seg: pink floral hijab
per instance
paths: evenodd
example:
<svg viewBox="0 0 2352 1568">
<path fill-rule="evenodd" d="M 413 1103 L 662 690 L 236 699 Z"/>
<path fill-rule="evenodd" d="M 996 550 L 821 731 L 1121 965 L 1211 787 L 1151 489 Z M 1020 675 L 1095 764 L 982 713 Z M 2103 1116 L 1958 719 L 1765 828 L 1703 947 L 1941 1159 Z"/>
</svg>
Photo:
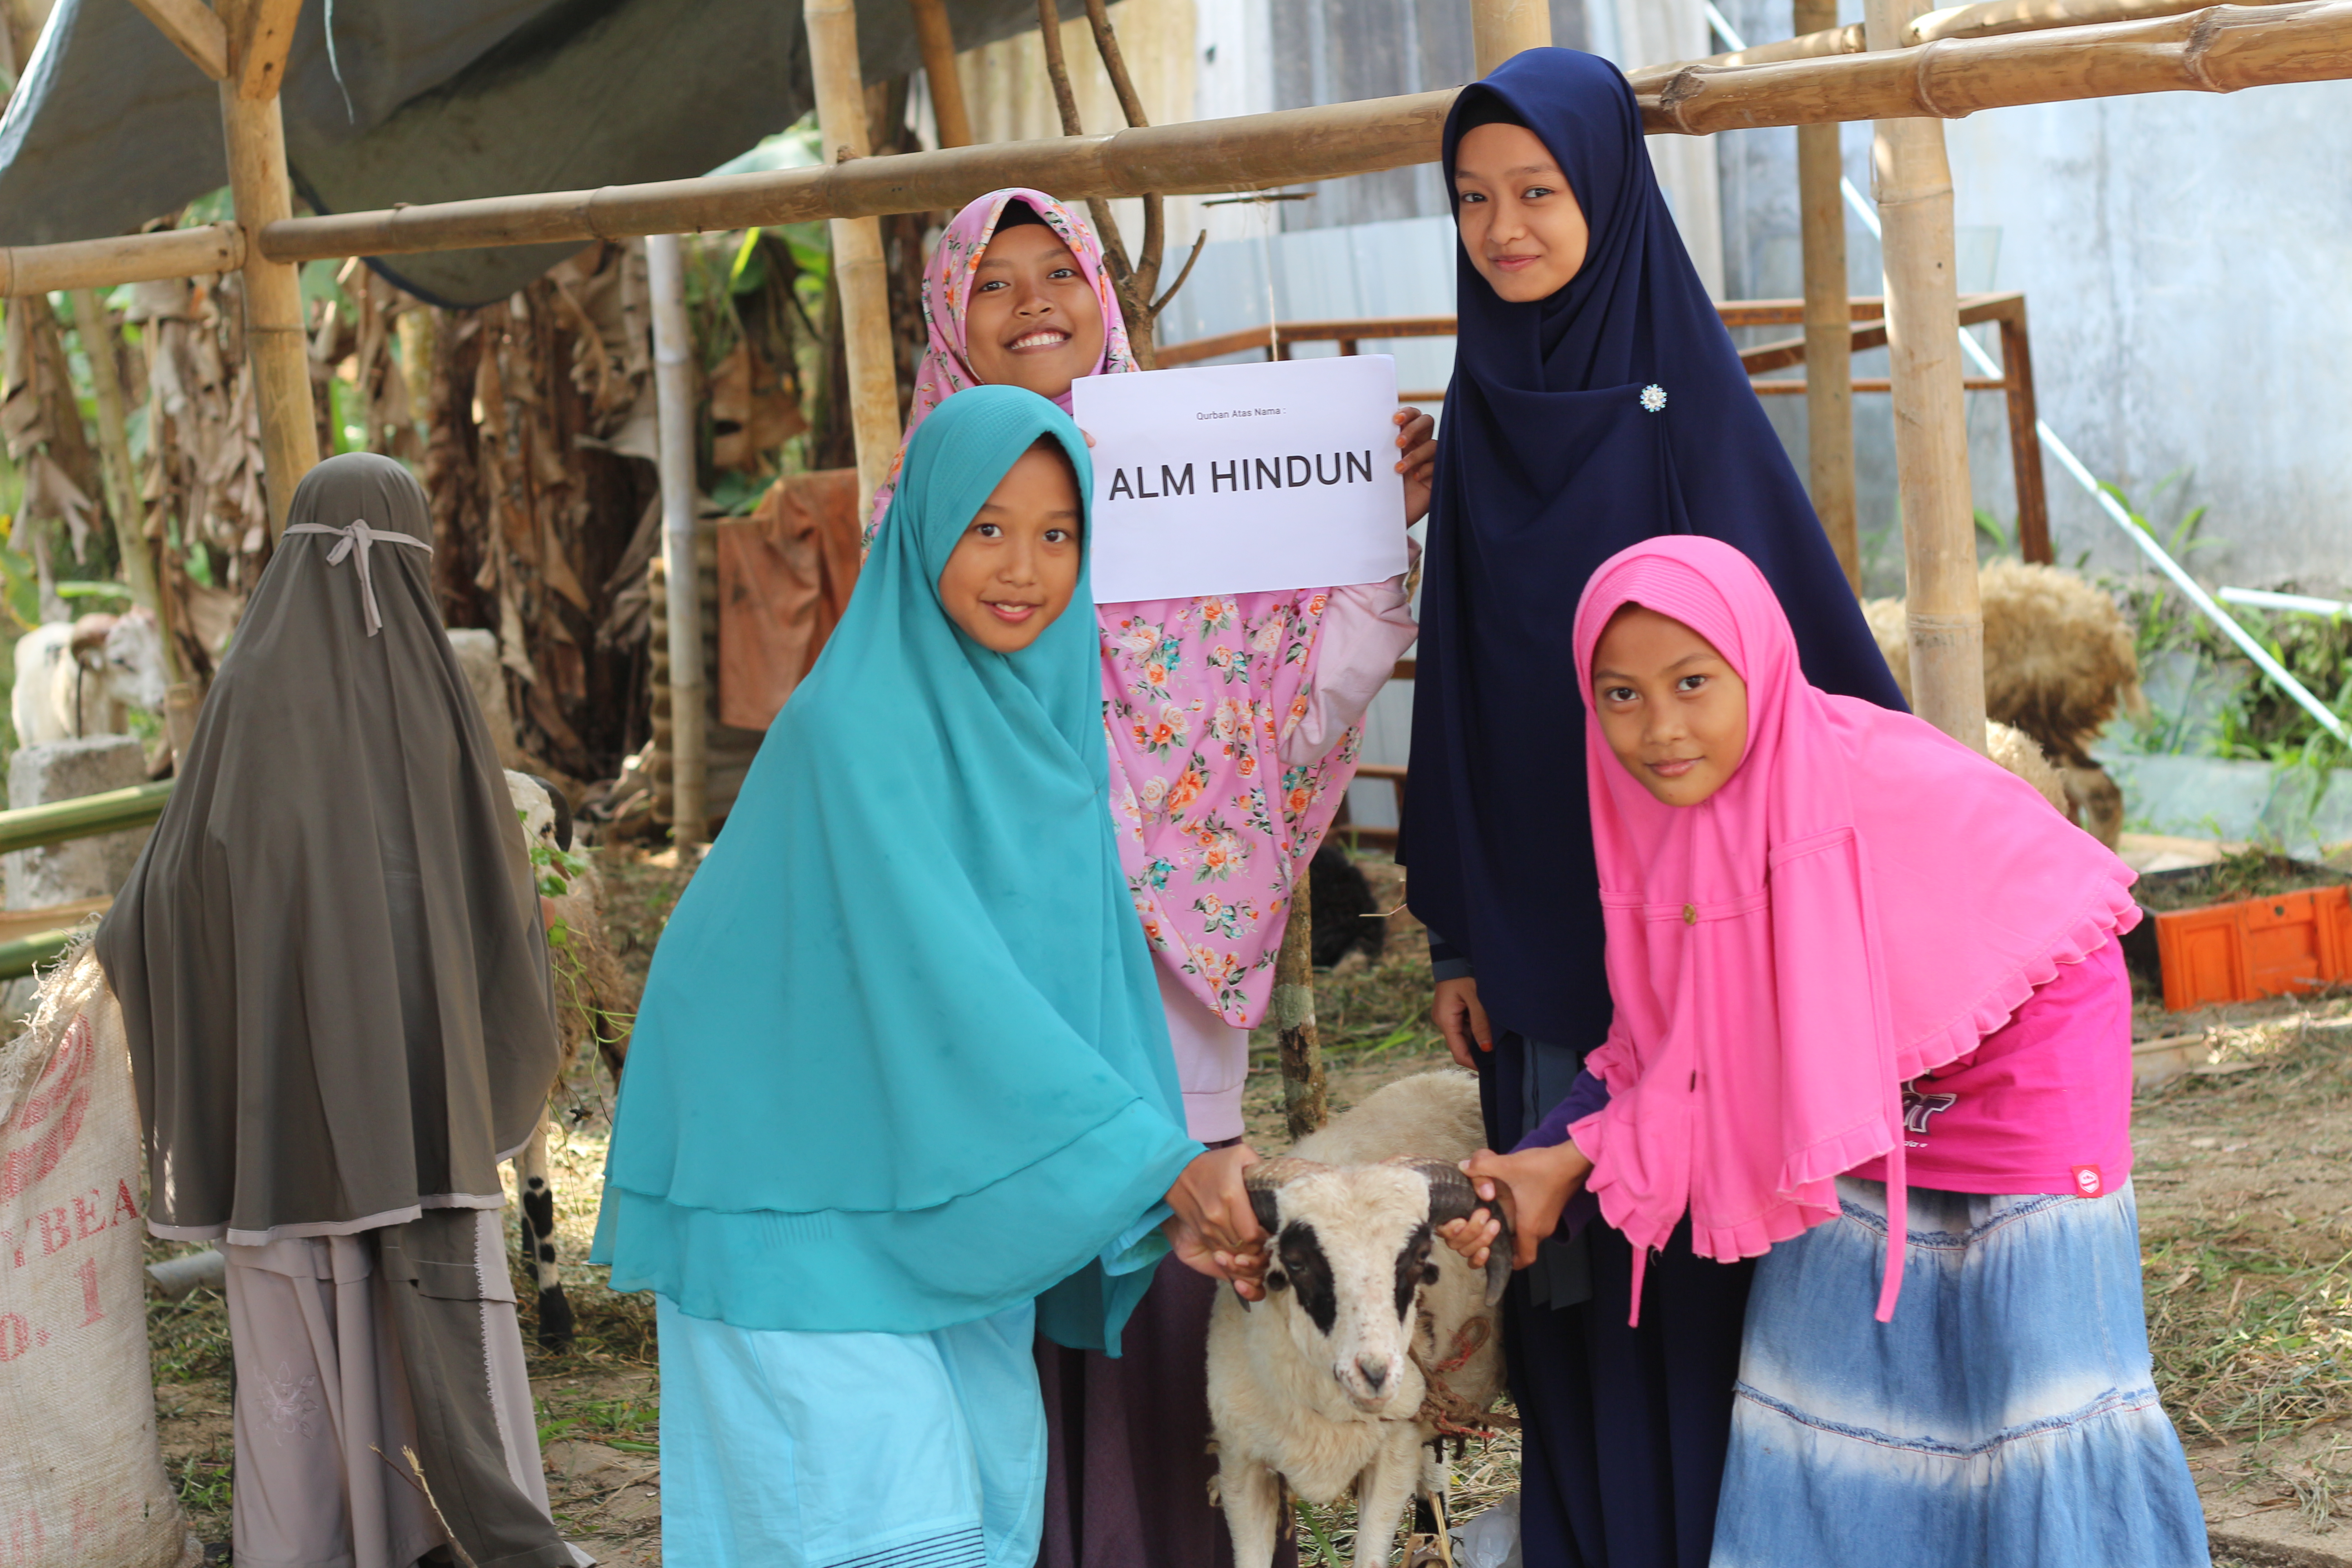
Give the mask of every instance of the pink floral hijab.
<svg viewBox="0 0 2352 1568">
<path fill-rule="evenodd" d="M 1749 738 L 1739 769 L 1712 797 L 1691 808 L 1660 804 L 1619 762 L 1588 713 L 1588 773 L 1614 1024 L 1586 1064 L 1612 1091 L 1608 1108 L 1572 1127 L 1603 1215 L 1634 1245 L 1636 1310 L 1643 1261 L 1688 1212 L 1693 1251 L 1725 1262 L 1756 1255 L 1838 1215 L 1835 1176 L 1885 1155 L 1891 1236 L 1905 1236 L 1902 1085 L 1972 1052 L 2039 987 L 2137 922 L 2131 870 L 2021 780 L 1912 716 L 1819 690 L 1803 678 L 1790 626 L 1761 572 L 1734 547 L 1702 536 L 1665 536 L 1629 548 L 1602 565 L 1585 590 L 1573 626 L 1578 679 L 1588 689 L 1596 642 L 1617 610 L 1636 604 L 1685 624 L 1711 643 L 1748 684 Z M 1899 1289 L 1903 1247 L 1892 1242 L 1877 1315 L 1888 1319 Z"/>
<path fill-rule="evenodd" d="M 1016 201 L 1028 206 L 1063 240 L 1096 293 L 1105 327 L 1103 354 L 1091 374 L 1119 373 L 1136 369 L 1123 320 L 1098 241 L 1082 219 L 1055 198 L 1027 188 L 1005 188 L 978 198 L 958 213 L 942 234 L 927 269 L 920 302 L 928 337 L 904 435 L 908 440 L 930 412 L 953 393 L 982 384 L 969 363 L 966 314 L 976 269 L 1008 206 Z M 869 548 L 895 492 L 905 440 L 886 482 L 877 489 L 864 541 Z M 1054 401 L 1067 413 L 1072 400 L 1066 395 Z"/>
<path fill-rule="evenodd" d="M 1265 1016 L 1292 887 L 1331 821 L 1355 770 L 1361 728 L 1353 726 L 1327 754 L 1309 763 L 1285 766 L 1280 748 L 1305 716 L 1328 588 L 1098 605 L 1114 826 L 1131 898 L 1154 953 L 1183 987 L 1232 1026 L 1251 1027 Z M 1137 370 L 1099 243 L 1078 216 L 1044 193 L 1014 187 L 977 198 L 948 225 L 928 269 L 922 296 L 928 342 L 908 421 L 908 433 L 951 394 L 980 384 L 967 359 L 966 314 L 974 271 L 1009 203 L 1024 202 L 1063 239 L 1101 302 L 1105 353 L 1093 374 Z M 868 545 L 885 519 L 898 474 L 878 491 L 866 535 Z"/>
</svg>

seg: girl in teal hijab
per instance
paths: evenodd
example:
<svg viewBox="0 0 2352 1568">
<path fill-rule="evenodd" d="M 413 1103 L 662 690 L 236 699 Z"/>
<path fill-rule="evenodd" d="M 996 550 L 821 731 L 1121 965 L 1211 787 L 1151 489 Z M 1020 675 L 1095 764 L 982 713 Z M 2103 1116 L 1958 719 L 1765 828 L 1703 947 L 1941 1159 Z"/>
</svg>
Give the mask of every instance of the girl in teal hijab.
<svg viewBox="0 0 2352 1568">
<path fill-rule="evenodd" d="M 1169 1238 L 1196 1268 L 1253 1281 L 1258 1237 L 1239 1178 L 1245 1150 L 1205 1152 L 1187 1137 L 1156 982 L 1126 894 L 1111 835 L 1095 641 L 1086 578 L 1083 510 L 1092 485 L 1085 439 L 1065 414 L 1034 393 L 997 385 L 964 392 L 930 416 L 908 447 L 891 518 L 824 656 L 773 724 L 725 829 L 670 919 L 649 976 L 616 1114 L 594 1259 L 612 1264 L 614 1289 L 656 1291 L 662 1364 L 666 1557 L 685 1565 L 968 1563 L 1028 1568 L 1036 1552 L 1043 1489 L 1043 1415 L 1030 1349 L 1033 1324 L 1068 1345 L 1110 1348 Z"/>
</svg>

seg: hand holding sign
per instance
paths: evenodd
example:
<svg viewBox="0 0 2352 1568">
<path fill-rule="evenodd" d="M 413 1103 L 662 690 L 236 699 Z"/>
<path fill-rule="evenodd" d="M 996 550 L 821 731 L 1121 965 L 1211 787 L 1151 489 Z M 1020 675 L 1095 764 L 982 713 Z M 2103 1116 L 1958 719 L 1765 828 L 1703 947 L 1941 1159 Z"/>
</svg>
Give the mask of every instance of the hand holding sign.
<svg viewBox="0 0 2352 1568">
<path fill-rule="evenodd" d="M 1115 603 L 1368 583 L 1393 576 L 1406 569 L 1403 486 L 1393 450 L 1394 367 L 1389 355 L 1357 356 L 1082 378 L 1073 387 L 1075 416 L 1095 440 L 1092 578 L 1097 603 Z"/>
</svg>

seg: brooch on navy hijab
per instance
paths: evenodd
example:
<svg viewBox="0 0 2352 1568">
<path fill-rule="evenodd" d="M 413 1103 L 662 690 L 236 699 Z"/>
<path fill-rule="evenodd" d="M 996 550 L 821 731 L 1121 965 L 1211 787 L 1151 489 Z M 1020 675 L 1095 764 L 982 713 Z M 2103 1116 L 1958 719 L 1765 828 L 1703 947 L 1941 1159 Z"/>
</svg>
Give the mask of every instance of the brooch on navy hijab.
<svg viewBox="0 0 2352 1568">
<path fill-rule="evenodd" d="M 1661 385 L 1654 383 L 1644 386 L 1639 395 L 1639 402 L 1642 408 L 1654 414 L 1662 411 L 1667 402 L 1667 395 Z"/>
</svg>

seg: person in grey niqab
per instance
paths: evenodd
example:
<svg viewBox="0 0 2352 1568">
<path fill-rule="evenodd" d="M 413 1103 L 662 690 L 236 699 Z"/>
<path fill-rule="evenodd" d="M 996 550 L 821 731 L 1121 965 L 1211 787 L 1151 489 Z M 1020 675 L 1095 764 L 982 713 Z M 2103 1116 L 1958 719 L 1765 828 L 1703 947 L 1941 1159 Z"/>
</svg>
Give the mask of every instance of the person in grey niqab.
<svg viewBox="0 0 2352 1568">
<path fill-rule="evenodd" d="M 564 1543 L 550 1517 L 503 1240 L 499 1163 L 529 1141 L 559 1061 L 551 978 L 529 856 L 488 729 L 434 608 L 426 496 L 398 462 L 355 453 L 323 461 L 296 489 L 287 531 L 254 592 L 198 720 L 165 813 L 97 937 L 97 951 L 124 1016 L 150 1155 L 153 1234 L 223 1245 L 236 1371 L 235 1548 L 238 1563 L 403 1568 L 451 1537 L 480 1568 L 566 1568 L 590 1560 Z"/>
</svg>

